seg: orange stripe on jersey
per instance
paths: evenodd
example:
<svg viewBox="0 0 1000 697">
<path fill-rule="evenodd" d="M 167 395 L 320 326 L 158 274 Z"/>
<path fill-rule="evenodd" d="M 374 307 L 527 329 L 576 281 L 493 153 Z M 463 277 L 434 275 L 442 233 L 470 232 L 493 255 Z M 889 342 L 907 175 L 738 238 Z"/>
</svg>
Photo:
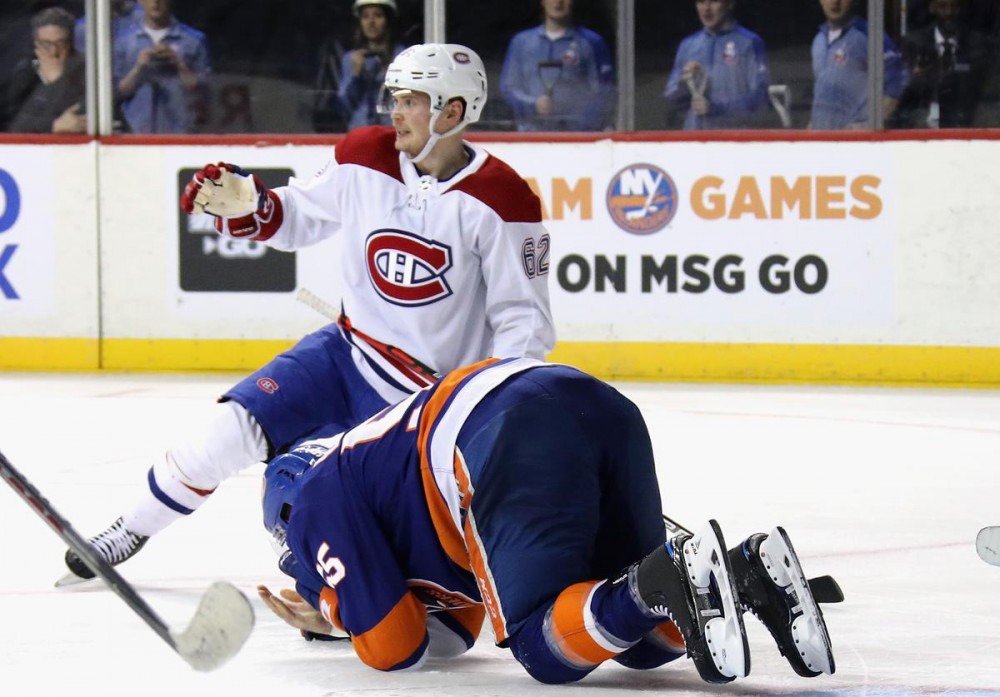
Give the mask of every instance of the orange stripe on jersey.
<svg viewBox="0 0 1000 697">
<path fill-rule="evenodd" d="M 598 643 L 588 630 L 585 616 L 591 591 L 599 582 L 591 581 L 573 585 L 563 590 L 557 598 L 552 609 L 551 638 L 565 658 L 571 663 L 583 668 L 595 666 L 617 655 L 621 651 L 612 651 Z"/>
<path fill-rule="evenodd" d="M 470 511 L 467 515 L 464 527 L 465 541 L 468 552 L 468 558 L 479 588 L 485 610 L 489 617 L 495 640 L 498 645 L 507 639 L 506 624 L 491 573 L 489 569 L 484 550 L 475 527 L 474 517 Z"/>
<path fill-rule="evenodd" d="M 425 494 L 433 524 L 441 545 L 451 560 L 462 568 L 470 570 L 468 555 L 460 532 L 456 527 L 448 507 L 439 490 L 431 468 L 429 448 L 429 444 L 432 428 L 443 411 L 449 399 L 456 391 L 460 383 L 471 374 L 484 367 L 499 360 L 492 358 L 449 373 L 437 385 L 432 396 L 422 408 L 418 432 L 418 449 L 421 466 L 421 476 Z"/>
<path fill-rule="evenodd" d="M 328 587 L 324 587 L 320 593 L 319 606 L 319 610 L 326 620 L 339 630 L 345 631 L 339 612 L 339 601 L 335 589 Z"/>
<path fill-rule="evenodd" d="M 682 654 L 686 652 L 686 644 L 680 631 L 673 622 L 668 620 L 660 624 L 645 636 L 660 647 L 670 651 Z"/>
<path fill-rule="evenodd" d="M 413 593 L 407 592 L 386 616 L 375 626 L 364 633 L 352 635 L 352 644 L 358 657 L 368 666 L 381 670 L 388 670 L 410 658 L 418 650 L 426 635 L 426 609 Z"/>
<path fill-rule="evenodd" d="M 471 505 L 473 490 L 464 459 L 464 458 L 456 446 L 454 462 L 455 475 L 458 488 L 461 495 L 460 504 L 461 509 L 469 511 Z"/>
</svg>

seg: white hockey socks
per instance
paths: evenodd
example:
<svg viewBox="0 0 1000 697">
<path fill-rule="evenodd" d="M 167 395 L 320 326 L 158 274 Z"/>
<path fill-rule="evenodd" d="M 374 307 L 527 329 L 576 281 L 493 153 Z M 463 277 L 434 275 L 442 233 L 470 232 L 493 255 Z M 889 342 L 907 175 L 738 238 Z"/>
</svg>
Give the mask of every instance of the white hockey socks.
<svg viewBox="0 0 1000 697">
<path fill-rule="evenodd" d="M 123 516 L 125 527 L 134 533 L 146 536 L 152 536 L 179 518 L 188 515 L 205 503 L 209 496 L 223 480 L 251 465 L 267 458 L 267 444 L 262 428 L 248 411 L 236 402 L 228 401 L 215 406 L 215 415 L 184 444 L 169 449 L 161 460 L 154 463 L 147 476 L 147 487 L 134 507 Z"/>
</svg>

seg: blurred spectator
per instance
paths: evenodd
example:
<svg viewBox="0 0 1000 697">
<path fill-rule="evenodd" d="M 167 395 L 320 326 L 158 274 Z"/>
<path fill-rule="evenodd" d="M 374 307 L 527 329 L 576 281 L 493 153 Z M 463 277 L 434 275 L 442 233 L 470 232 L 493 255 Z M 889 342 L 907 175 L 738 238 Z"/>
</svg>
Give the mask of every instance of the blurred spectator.
<svg viewBox="0 0 1000 697">
<path fill-rule="evenodd" d="M 814 129 L 859 129 L 867 127 L 868 113 L 868 23 L 854 13 L 855 0 L 818 0 L 827 21 L 820 28 L 812 44 L 812 63 L 815 82 L 810 127 Z M 889 120 L 907 81 L 900 54 L 887 34 L 883 36 L 884 65 L 883 104 L 884 117 Z"/>
<path fill-rule="evenodd" d="M 989 61 L 989 47 L 987 37 L 963 24 L 965 0 L 932 0 L 927 7 L 932 20 L 930 25 L 907 34 L 902 41 L 903 58 L 910 72 L 910 80 L 902 96 L 892 126 L 904 128 L 950 128 L 971 126 Z"/>
<path fill-rule="evenodd" d="M 33 14 L 28 7 L 19 4 L 12 7 L 8 6 L 0 8 L 0 131 L 5 131 L 10 114 L 10 82 L 21 63 L 30 61 L 33 55 L 31 21 Z"/>
<path fill-rule="evenodd" d="M 121 34 L 142 25 L 143 18 L 143 8 L 136 0 L 111 0 L 112 27 L 111 32 L 112 42 L 116 41 Z M 84 54 L 86 49 L 86 15 L 77 18 L 74 29 L 74 45 L 79 53 Z"/>
<path fill-rule="evenodd" d="M 395 0 L 354 0 L 354 11 L 357 21 L 352 49 L 344 54 L 341 66 L 341 75 L 338 94 L 340 107 L 345 112 L 348 130 L 359 126 L 391 123 L 389 115 L 376 113 L 376 101 L 385 77 L 385 70 L 394 57 L 404 49 L 403 45 L 398 42 L 398 13 Z"/>
<path fill-rule="evenodd" d="M 121 102 L 121 109 L 130 131 L 137 133 L 184 133 L 193 131 L 197 115 L 204 104 L 208 76 L 210 69 L 207 44 L 204 34 L 176 20 L 171 13 L 171 0 L 140 0 L 145 14 L 142 25 L 123 32 L 114 43 L 114 79 Z"/>
<path fill-rule="evenodd" d="M 732 17 L 735 0 L 694 0 L 703 29 L 685 38 L 680 44 L 665 90 L 668 109 L 668 124 L 673 125 L 675 114 L 684 114 L 683 128 L 689 130 L 760 127 L 767 125 L 769 76 L 764 42 L 758 35 L 739 25 Z"/>
<path fill-rule="evenodd" d="M 15 70 L 9 84 L 8 104 L 11 116 L 8 128 L 10 132 L 33 133 L 83 133 L 86 129 L 86 116 L 81 113 L 85 92 L 85 78 L 82 58 L 74 50 L 72 39 L 74 17 L 63 8 L 49 8 L 34 15 L 31 22 L 35 59 L 21 63 Z"/>
<path fill-rule="evenodd" d="M 604 39 L 594 32 L 575 23 L 573 17 L 573 0 L 541 0 L 544 18 L 542 25 L 517 33 L 509 44 L 502 69 L 500 89 L 506 101 L 512 109 L 520 131 L 558 130 L 594 131 L 609 128 L 614 106 L 614 72 L 610 53 Z"/>
</svg>

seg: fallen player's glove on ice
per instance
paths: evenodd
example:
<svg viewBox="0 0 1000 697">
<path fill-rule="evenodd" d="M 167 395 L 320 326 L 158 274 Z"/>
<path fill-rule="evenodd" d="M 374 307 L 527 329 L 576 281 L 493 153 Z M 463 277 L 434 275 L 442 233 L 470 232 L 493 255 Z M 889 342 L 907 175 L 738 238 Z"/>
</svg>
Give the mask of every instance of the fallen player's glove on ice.
<svg viewBox="0 0 1000 697">
<path fill-rule="evenodd" d="M 221 234 L 235 238 L 266 240 L 276 232 L 281 223 L 282 211 L 280 199 L 263 184 L 258 177 L 232 164 L 219 163 L 207 165 L 197 172 L 185 188 L 180 201 L 181 210 L 190 215 L 205 213 L 215 216 L 215 228 Z"/>
</svg>

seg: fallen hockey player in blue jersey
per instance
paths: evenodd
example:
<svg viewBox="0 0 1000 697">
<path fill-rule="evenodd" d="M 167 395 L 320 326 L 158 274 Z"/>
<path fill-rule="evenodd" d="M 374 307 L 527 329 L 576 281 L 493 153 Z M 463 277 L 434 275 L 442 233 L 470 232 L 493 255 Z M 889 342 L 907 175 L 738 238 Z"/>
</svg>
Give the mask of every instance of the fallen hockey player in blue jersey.
<svg viewBox="0 0 1000 697">
<path fill-rule="evenodd" d="M 719 526 L 713 519 L 695 533 L 666 538 L 650 439 L 639 409 L 607 384 L 571 368 L 527 359 L 490 360 L 459 370 L 342 435 L 306 444 L 271 462 L 265 472 L 264 524 L 282 546 L 281 568 L 297 582 L 277 596 L 261 585 L 260 597 L 281 618 L 307 635 L 346 634 L 363 663 L 383 671 L 418 667 L 427 657 L 458 656 L 472 647 L 486 619 L 499 646 L 508 648 L 529 674 L 543 683 L 578 681 L 607 660 L 646 670 L 688 654 L 705 682 L 726 683 L 750 673 L 750 656 L 742 616 L 749 609 L 765 624 L 794 670 L 804 677 L 833 674 L 835 666 L 823 615 L 811 594 L 793 547 L 782 528 L 751 536 L 728 552 Z"/>
</svg>

